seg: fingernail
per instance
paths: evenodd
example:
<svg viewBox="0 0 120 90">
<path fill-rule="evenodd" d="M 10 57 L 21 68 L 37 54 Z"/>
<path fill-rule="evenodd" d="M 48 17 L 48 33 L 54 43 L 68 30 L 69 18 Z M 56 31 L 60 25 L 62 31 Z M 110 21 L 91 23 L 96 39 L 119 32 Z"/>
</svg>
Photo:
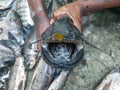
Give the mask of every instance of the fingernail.
<svg viewBox="0 0 120 90">
<path fill-rule="evenodd" d="M 51 19 L 50 22 L 51 25 L 54 21 L 54 19 Z"/>
</svg>

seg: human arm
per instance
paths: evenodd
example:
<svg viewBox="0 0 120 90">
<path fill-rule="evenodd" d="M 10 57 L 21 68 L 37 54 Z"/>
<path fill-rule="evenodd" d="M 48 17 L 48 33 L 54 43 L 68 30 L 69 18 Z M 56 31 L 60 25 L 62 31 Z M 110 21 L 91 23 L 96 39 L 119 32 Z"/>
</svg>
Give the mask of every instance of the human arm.
<svg viewBox="0 0 120 90">
<path fill-rule="evenodd" d="M 120 0 L 78 0 L 69 4 L 67 4 L 63 6 L 55 11 L 54 10 L 53 16 L 51 22 L 52 22 L 58 18 L 59 18 L 59 16 L 65 15 L 67 14 L 73 21 L 75 26 L 80 29 L 81 32 L 82 28 L 82 23 L 81 25 L 82 21 L 82 16 L 85 16 L 90 14 L 95 11 L 103 9 L 108 8 L 119 6 L 120 6 Z"/>
</svg>

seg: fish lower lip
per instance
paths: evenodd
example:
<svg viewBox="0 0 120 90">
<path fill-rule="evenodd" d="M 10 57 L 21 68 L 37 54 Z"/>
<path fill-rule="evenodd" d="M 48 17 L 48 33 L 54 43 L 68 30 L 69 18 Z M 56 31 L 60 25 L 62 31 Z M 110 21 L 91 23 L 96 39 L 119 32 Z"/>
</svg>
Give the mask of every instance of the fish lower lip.
<svg viewBox="0 0 120 90">
<path fill-rule="evenodd" d="M 81 61 L 84 55 L 84 53 L 83 49 L 78 49 L 78 45 L 76 43 L 56 42 L 50 42 L 52 43 L 48 42 L 50 43 L 46 43 L 46 45 L 42 45 L 42 50 L 41 55 L 42 53 L 43 60 L 45 60 L 45 62 L 54 67 L 58 68 L 67 69 L 72 68 L 80 61 Z"/>
</svg>

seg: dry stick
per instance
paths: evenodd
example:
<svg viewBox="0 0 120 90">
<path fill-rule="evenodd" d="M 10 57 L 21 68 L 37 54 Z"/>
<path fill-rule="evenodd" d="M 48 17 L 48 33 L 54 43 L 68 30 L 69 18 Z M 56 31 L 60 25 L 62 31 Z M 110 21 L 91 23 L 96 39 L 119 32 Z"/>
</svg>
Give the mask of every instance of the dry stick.
<svg viewBox="0 0 120 90">
<path fill-rule="evenodd" d="M 29 90 L 44 90 L 49 86 L 51 81 L 52 81 L 54 75 L 54 71 L 55 69 L 48 65 L 41 59 L 38 63 L 36 70 L 35 68 L 35 73 L 34 73 L 31 84 Z M 49 25 L 50 25 L 49 20 L 45 12 L 42 1 L 40 0 L 28 0 L 30 6 L 32 10 L 32 12 L 36 15 L 34 16 L 35 18 L 35 22 L 37 25 L 38 30 L 37 35 L 37 39 L 40 40 L 40 37 L 41 35 Z M 40 43 L 38 43 L 37 49 L 40 50 Z"/>
</svg>

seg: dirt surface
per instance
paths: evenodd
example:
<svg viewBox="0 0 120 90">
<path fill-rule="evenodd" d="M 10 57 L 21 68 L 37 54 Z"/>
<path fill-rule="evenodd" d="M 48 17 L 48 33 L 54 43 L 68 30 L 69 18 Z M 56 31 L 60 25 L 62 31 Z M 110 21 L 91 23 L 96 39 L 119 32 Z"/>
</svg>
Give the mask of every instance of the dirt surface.
<svg viewBox="0 0 120 90">
<path fill-rule="evenodd" d="M 72 71 L 69 77 L 64 88 L 64 90 L 94 90 L 96 86 L 97 86 L 107 73 L 117 65 L 120 65 L 120 16 L 115 15 L 115 14 L 108 10 L 102 10 L 104 11 L 95 12 L 95 13 L 90 15 L 87 17 L 83 17 L 83 32 L 87 40 L 96 46 L 108 53 L 109 54 L 106 54 L 94 48 L 89 45 L 85 45 L 85 58 L 87 61 L 88 66 L 84 67 L 79 64 L 78 66 L 74 68 L 73 73 Z"/>
</svg>

